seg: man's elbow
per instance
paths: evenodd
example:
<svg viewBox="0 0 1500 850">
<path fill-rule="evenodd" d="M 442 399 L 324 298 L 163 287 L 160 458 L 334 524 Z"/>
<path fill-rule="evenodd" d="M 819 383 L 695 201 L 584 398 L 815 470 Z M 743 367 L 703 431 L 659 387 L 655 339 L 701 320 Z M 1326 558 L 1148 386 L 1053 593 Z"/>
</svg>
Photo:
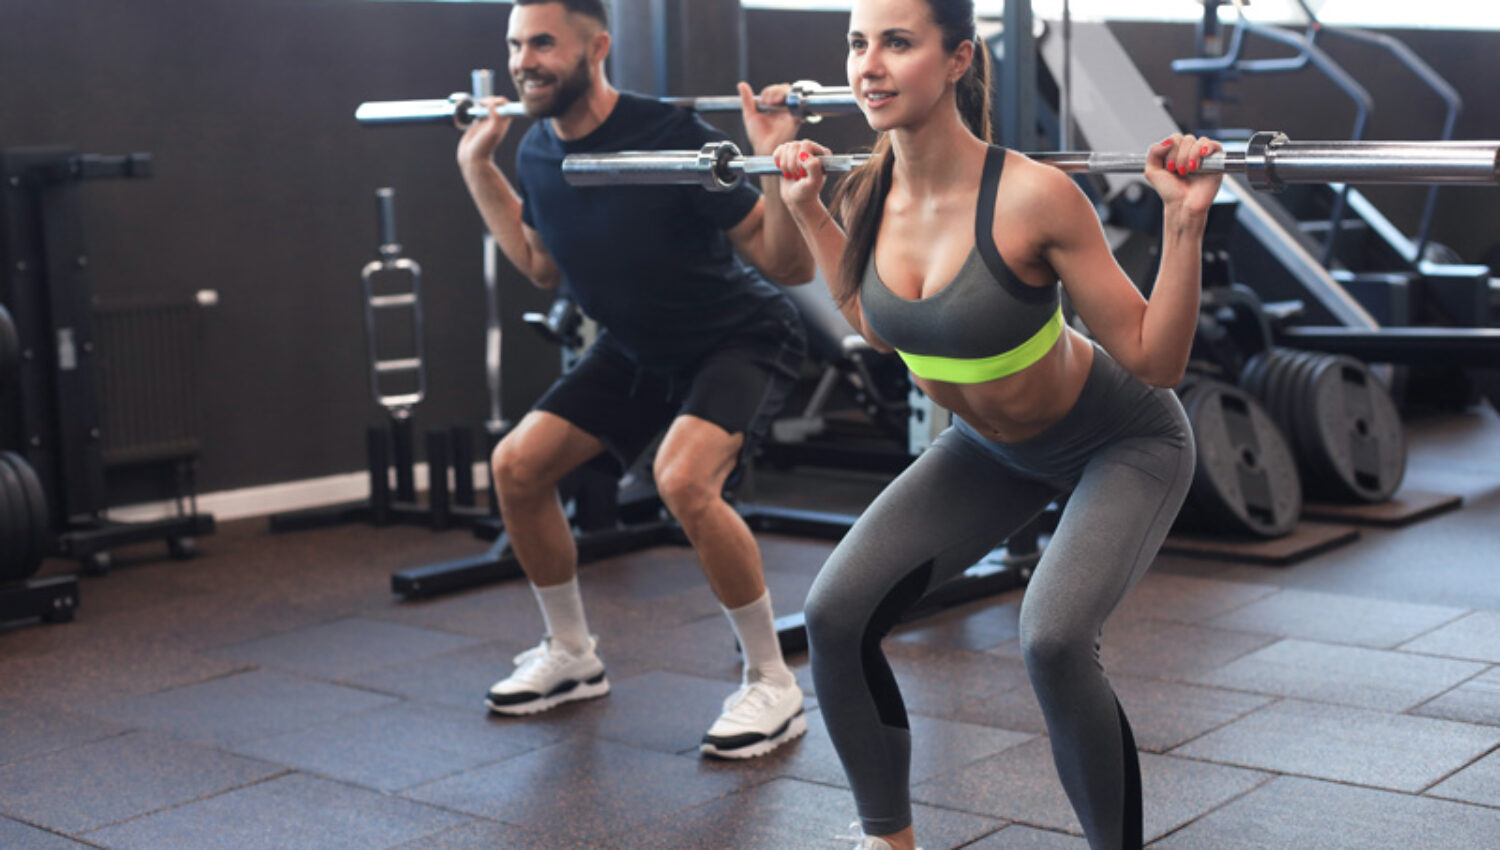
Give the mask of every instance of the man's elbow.
<svg viewBox="0 0 1500 850">
<path fill-rule="evenodd" d="M 817 270 L 816 265 L 811 256 L 798 257 L 791 261 L 783 263 L 776 268 L 767 272 L 767 276 L 778 284 L 786 286 L 796 286 L 808 283 L 815 279 Z"/>
</svg>

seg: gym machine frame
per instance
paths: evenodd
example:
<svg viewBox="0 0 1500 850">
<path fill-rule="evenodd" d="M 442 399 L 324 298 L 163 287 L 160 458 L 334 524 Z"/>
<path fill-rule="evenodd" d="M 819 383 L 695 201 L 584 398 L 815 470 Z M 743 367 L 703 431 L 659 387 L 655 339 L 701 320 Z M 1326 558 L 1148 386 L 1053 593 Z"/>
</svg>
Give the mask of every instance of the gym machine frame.
<svg viewBox="0 0 1500 850">
<path fill-rule="evenodd" d="M 86 570 L 101 571 L 108 567 L 110 548 L 158 539 L 168 541 L 174 556 L 191 555 L 191 539 L 215 532 L 213 516 L 191 512 L 153 522 L 114 522 L 103 517 L 107 507 L 96 379 L 95 350 L 87 256 L 83 243 L 78 184 L 87 179 L 149 177 L 150 154 L 116 156 L 82 155 L 60 148 L 11 149 L 0 154 L 0 226 L 4 226 L 0 241 L 0 294 L 12 308 L 21 340 L 20 409 L 14 421 L 0 424 L 38 475 L 47 495 L 54 539 L 50 553 L 76 559 Z"/>
</svg>

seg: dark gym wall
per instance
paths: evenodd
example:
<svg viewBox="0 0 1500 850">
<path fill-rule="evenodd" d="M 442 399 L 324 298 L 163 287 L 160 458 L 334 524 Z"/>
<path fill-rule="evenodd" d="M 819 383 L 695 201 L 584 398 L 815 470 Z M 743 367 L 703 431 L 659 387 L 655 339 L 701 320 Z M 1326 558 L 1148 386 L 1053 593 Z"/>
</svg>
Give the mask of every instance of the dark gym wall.
<svg viewBox="0 0 1500 850">
<path fill-rule="evenodd" d="M 90 153 L 152 152 L 153 179 L 83 183 L 85 230 L 95 290 L 100 295 L 145 292 L 184 296 L 207 287 L 221 294 L 207 321 L 203 490 L 210 491 L 352 471 L 363 466 L 363 426 L 384 421 L 368 392 L 358 271 L 376 255 L 373 189 L 395 186 L 399 240 L 424 269 L 429 396 L 416 412 L 418 427 L 481 422 L 486 414 L 480 226 L 453 164 L 457 132 L 447 127 L 360 128 L 352 111 L 361 100 L 431 97 L 469 88 L 470 68 L 503 67 L 507 6 L 314 0 L 165 0 L 136 4 L 81 0 L 0 5 L 0 146 L 65 145 Z M 556 354 L 531 341 L 518 316 L 551 301 L 507 268 L 504 275 L 506 411 L 521 411 L 555 373 Z M 513 160 L 515 132 L 500 159 Z"/>
<path fill-rule="evenodd" d="M 416 411 L 418 427 L 481 422 L 486 415 L 479 224 L 452 163 L 457 133 L 441 127 L 362 129 L 351 119 L 361 100 L 433 97 L 468 88 L 470 68 L 495 67 L 499 91 L 508 92 L 503 41 L 508 5 L 308 0 L 157 0 L 148 4 L 53 0 L 0 4 L 0 147 L 67 144 L 84 153 L 152 152 L 156 161 L 152 180 L 84 183 L 85 231 L 95 289 L 101 295 L 219 290 L 221 301 L 208 315 L 202 488 L 212 491 L 354 471 L 363 466 L 362 428 L 384 421 L 368 392 L 357 274 L 376 250 L 372 192 L 380 185 L 397 187 L 399 240 L 424 269 L 430 397 Z M 846 13 L 745 10 L 748 74 L 752 85 L 805 78 L 842 84 Z M 551 302 L 502 263 L 505 412 L 518 417 L 555 374 L 557 355 L 520 325 L 520 314 Z M 1463 91 L 1470 106 L 1460 130 L 1468 137 L 1500 137 L 1500 116 L 1483 98 L 1481 62 L 1500 44 L 1500 34 L 1424 32 L 1398 33 Z M 1277 128 L 1308 138 L 1345 132 L 1349 123 L 1314 84 L 1264 81 L 1240 86 L 1246 103 L 1226 116 L 1230 122 Z M 1191 115 L 1192 84 L 1169 73 L 1168 61 L 1191 51 L 1191 26 L 1123 23 L 1114 28 L 1158 90 L 1173 97 L 1179 116 Z M 1497 240 L 1493 190 L 1451 190 L 1441 209 L 1438 237 L 1471 257 Z M 1421 138 L 1439 124 L 1435 111 L 1388 105 L 1376 112 L 1373 135 Z M 1385 87 L 1418 102 L 1421 96 L 1380 60 L 1348 52 L 1350 65 L 1386 105 Z M 869 130 L 856 118 L 831 119 L 805 133 L 840 150 L 869 145 Z M 523 127 L 517 125 L 498 159 L 508 169 Z M 1408 228 L 1415 214 L 1392 207 L 1393 218 Z"/>
</svg>

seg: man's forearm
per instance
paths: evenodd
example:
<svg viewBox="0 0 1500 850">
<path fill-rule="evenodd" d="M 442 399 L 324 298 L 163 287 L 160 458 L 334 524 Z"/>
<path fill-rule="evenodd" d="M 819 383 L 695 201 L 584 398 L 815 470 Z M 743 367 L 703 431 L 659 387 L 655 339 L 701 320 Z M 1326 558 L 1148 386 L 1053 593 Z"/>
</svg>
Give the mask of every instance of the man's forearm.
<svg viewBox="0 0 1500 850">
<path fill-rule="evenodd" d="M 551 262 L 542 262 L 532 249 L 525 236 L 522 218 L 522 201 L 498 167 L 492 161 L 463 170 L 464 181 L 486 225 L 504 255 L 517 269 L 542 288 L 550 288 L 556 284 Z"/>
</svg>

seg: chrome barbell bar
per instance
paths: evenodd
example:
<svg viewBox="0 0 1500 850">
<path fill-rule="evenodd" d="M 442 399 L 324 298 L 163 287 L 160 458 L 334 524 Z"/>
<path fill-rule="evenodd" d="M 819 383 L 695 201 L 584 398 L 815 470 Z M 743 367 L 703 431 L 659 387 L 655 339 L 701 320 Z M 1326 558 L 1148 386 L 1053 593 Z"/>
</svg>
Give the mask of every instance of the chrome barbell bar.
<svg viewBox="0 0 1500 850">
<path fill-rule="evenodd" d="M 468 93 L 457 92 L 444 99 L 361 102 L 356 111 L 356 121 L 369 126 L 404 124 L 452 123 L 461 130 L 486 116 L 489 110 L 477 103 L 477 98 Z M 758 107 L 762 111 L 787 110 L 812 123 L 827 115 L 851 114 L 858 111 L 858 106 L 849 87 L 825 87 L 813 81 L 793 82 L 784 105 Z M 737 112 L 741 110 L 741 101 L 737 95 L 698 97 L 661 97 L 662 102 L 690 108 L 700 112 Z M 527 114 L 521 102 L 508 102 L 497 110 L 499 115 L 507 117 L 523 117 Z"/>
<path fill-rule="evenodd" d="M 1500 141 L 1292 141 L 1279 132 L 1257 132 L 1242 151 L 1219 152 L 1203 159 L 1199 173 L 1243 174 L 1257 190 L 1276 192 L 1293 183 L 1412 184 L 1500 184 Z M 715 192 L 732 190 L 747 176 L 780 174 L 771 156 L 743 156 L 734 144 L 726 141 L 708 144 L 700 151 L 650 151 L 568 155 L 561 166 L 566 182 L 579 186 L 665 184 L 700 185 Z M 1070 173 L 1142 174 L 1146 168 L 1146 154 L 1098 152 L 1051 152 L 1027 154 L 1031 158 Z M 819 157 L 825 172 L 848 172 L 869 161 L 869 154 L 838 154 Z"/>
</svg>

